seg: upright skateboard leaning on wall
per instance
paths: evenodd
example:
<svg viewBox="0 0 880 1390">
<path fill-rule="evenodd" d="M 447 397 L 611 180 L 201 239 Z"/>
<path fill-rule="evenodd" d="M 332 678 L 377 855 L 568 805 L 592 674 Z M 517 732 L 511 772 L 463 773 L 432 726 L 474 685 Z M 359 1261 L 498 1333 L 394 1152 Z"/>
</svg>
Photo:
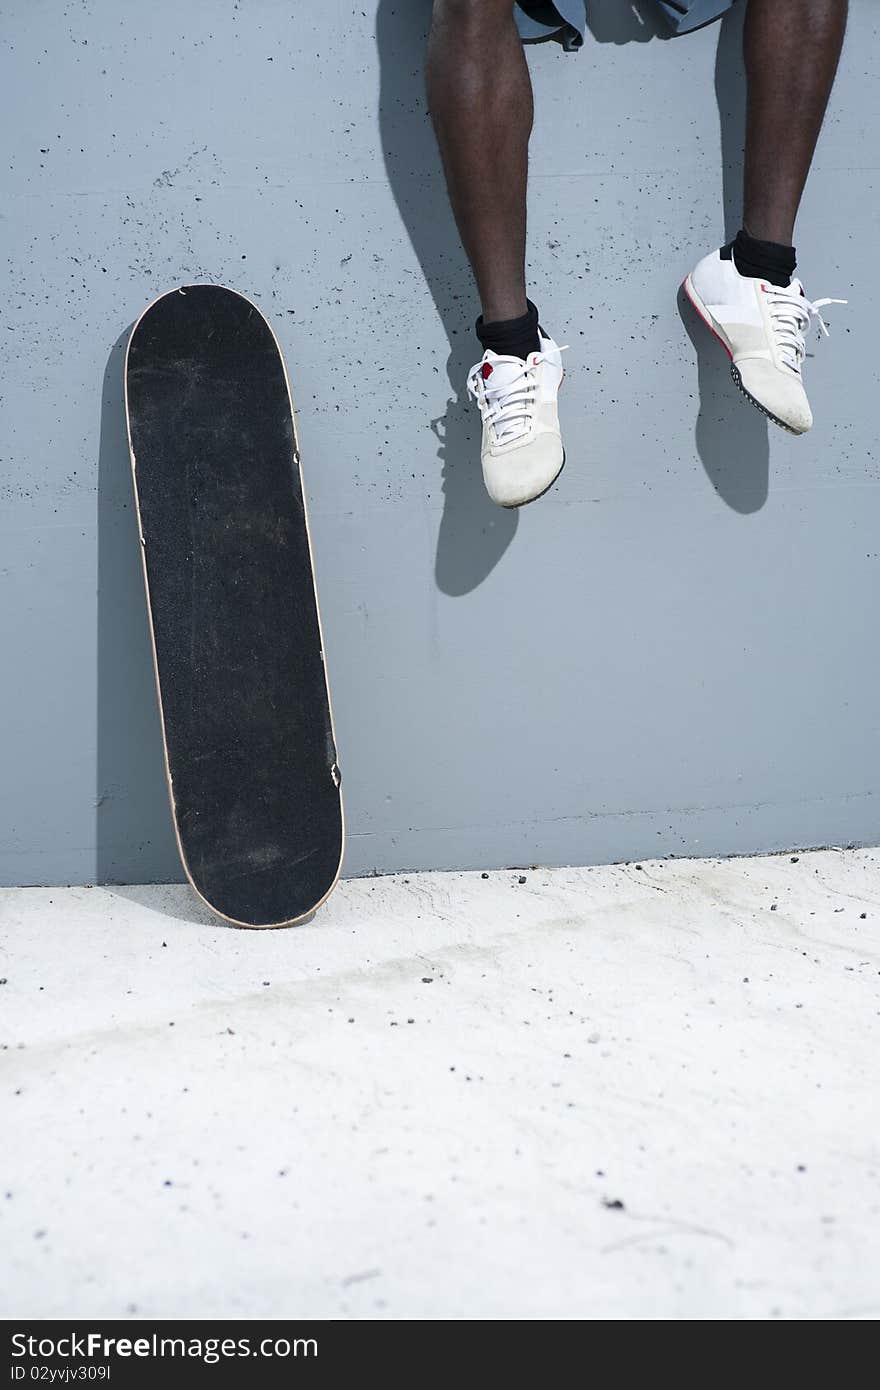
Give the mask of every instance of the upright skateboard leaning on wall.
<svg viewBox="0 0 880 1390">
<path fill-rule="evenodd" d="M 344 837 L 341 795 L 297 437 L 285 366 L 272 329 L 260 311 L 243 296 L 219 286 L 199 285 L 174 289 L 147 308 L 132 332 L 126 359 L 126 409 L 172 812 L 184 869 L 193 887 L 214 911 L 237 926 L 290 926 L 311 914 L 330 894 L 340 873 Z"/>
</svg>

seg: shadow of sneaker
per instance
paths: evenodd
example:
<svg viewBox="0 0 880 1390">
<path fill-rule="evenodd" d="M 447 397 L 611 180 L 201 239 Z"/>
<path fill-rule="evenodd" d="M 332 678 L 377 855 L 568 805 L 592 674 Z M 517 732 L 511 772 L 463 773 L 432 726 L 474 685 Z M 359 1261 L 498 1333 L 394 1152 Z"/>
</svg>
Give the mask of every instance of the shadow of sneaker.
<svg viewBox="0 0 880 1390">
<path fill-rule="evenodd" d="M 695 427 L 695 444 L 702 464 L 716 492 L 734 510 L 743 515 L 759 511 L 767 500 L 769 485 L 769 445 L 767 421 L 743 399 L 731 378 L 729 358 L 721 345 L 717 343 L 680 286 L 678 294 L 678 311 L 696 353 L 698 376 L 699 406 Z"/>
</svg>

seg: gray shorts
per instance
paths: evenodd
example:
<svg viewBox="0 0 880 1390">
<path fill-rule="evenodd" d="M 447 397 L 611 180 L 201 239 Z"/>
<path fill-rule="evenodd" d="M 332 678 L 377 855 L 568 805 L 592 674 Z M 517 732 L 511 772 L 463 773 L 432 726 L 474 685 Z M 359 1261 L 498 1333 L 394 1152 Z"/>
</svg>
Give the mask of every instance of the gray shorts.
<svg viewBox="0 0 880 1390">
<path fill-rule="evenodd" d="M 532 41 L 556 35 L 572 50 L 583 43 L 589 0 L 518 0 L 517 18 L 523 38 Z M 641 4 L 647 3 L 658 7 L 674 33 L 685 33 L 718 18 L 732 6 L 735 0 L 637 0 Z M 630 4 L 633 0 L 618 0 L 621 5 Z"/>
</svg>

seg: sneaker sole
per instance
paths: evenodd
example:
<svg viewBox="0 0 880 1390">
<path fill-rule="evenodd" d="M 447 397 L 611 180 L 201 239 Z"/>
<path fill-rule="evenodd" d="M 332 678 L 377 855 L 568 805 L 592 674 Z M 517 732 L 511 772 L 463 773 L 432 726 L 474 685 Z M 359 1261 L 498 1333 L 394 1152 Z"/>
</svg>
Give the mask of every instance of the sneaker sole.
<svg viewBox="0 0 880 1390">
<path fill-rule="evenodd" d="M 783 430 L 797 437 L 806 432 L 796 429 L 773 414 L 744 387 L 739 369 L 733 359 L 733 354 L 726 340 L 716 328 L 705 306 L 693 286 L 691 278 L 689 274 L 683 282 L 682 288 L 691 305 L 701 320 L 724 349 L 730 360 L 730 371 L 732 379 L 740 392 L 749 403 L 769 420 Z"/>
<path fill-rule="evenodd" d="M 563 461 L 557 473 L 544 489 L 533 497 L 525 499 L 522 503 L 500 504 L 504 510 L 518 510 L 539 500 L 546 495 L 558 480 L 565 466 L 566 458 L 565 452 L 563 455 Z"/>
</svg>

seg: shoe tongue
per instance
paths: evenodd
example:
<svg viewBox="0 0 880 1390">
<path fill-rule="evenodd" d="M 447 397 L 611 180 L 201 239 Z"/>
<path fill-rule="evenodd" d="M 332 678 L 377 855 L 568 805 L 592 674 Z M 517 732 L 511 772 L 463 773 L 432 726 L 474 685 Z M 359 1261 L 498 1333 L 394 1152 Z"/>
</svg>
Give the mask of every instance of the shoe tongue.
<svg viewBox="0 0 880 1390">
<path fill-rule="evenodd" d="M 522 376 L 525 365 L 524 360 L 518 357 L 496 355 L 490 350 L 486 355 L 482 368 L 482 376 L 487 385 L 495 389 L 503 389 L 519 381 Z"/>
</svg>

